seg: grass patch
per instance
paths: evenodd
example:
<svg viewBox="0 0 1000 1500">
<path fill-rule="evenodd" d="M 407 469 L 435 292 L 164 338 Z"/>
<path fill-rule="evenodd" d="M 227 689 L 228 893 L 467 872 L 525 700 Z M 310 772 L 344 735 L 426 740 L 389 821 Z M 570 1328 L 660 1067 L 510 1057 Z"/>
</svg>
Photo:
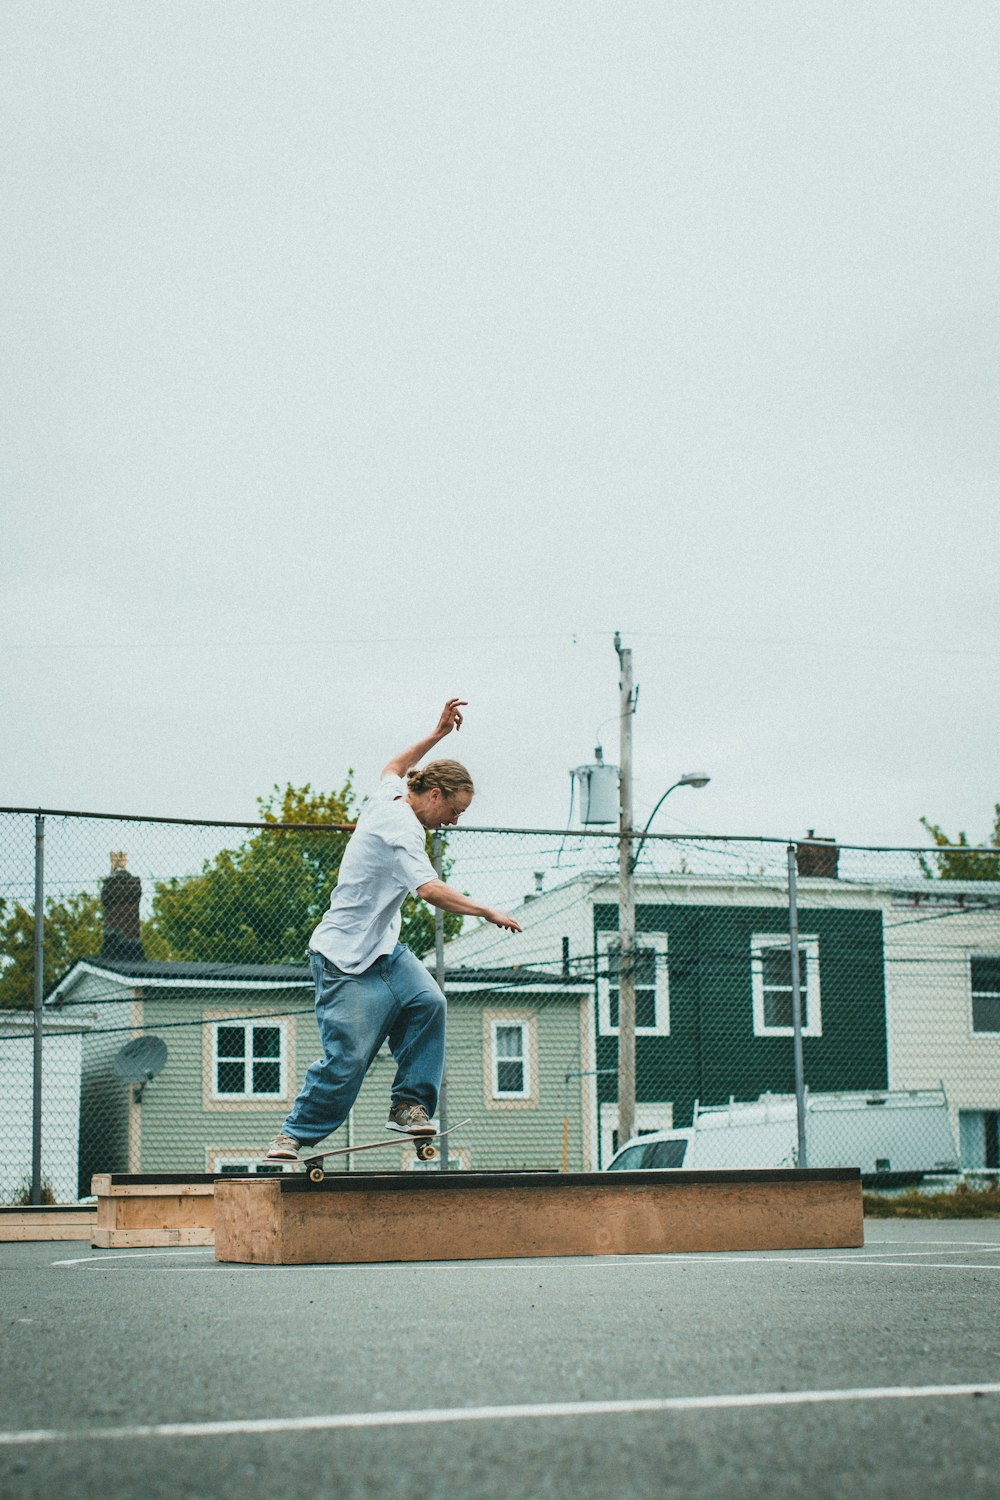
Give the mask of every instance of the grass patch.
<svg viewBox="0 0 1000 1500">
<path fill-rule="evenodd" d="M 863 1194 L 863 1207 L 865 1216 L 875 1218 L 970 1219 L 975 1218 L 1000 1218 L 1000 1185 L 977 1187 L 962 1183 L 951 1191 L 926 1195 L 914 1190 L 891 1196 L 868 1193 Z"/>
</svg>

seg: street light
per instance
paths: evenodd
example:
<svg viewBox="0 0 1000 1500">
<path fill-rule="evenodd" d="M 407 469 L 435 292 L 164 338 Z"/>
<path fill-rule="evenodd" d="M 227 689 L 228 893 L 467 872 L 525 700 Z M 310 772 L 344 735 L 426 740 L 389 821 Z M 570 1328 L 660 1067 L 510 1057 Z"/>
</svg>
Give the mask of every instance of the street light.
<svg viewBox="0 0 1000 1500">
<path fill-rule="evenodd" d="M 641 835 L 639 843 L 631 860 L 629 874 L 634 873 L 645 838 L 656 815 L 666 798 L 672 791 L 681 786 L 688 786 L 699 789 L 707 785 L 711 778 L 703 772 L 686 773 L 663 794 L 654 808 Z"/>
</svg>

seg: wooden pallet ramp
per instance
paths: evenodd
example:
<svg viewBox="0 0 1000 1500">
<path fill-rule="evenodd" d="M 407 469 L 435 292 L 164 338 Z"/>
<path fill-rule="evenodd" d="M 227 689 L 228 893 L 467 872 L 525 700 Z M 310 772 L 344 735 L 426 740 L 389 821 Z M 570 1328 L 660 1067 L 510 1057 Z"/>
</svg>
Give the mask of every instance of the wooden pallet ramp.
<svg viewBox="0 0 1000 1500">
<path fill-rule="evenodd" d="M 76 1240 L 89 1240 L 96 1221 L 96 1208 L 92 1205 L 56 1205 L 0 1207 L 0 1242 Z"/>
<path fill-rule="evenodd" d="M 214 1240 L 215 1210 L 214 1195 L 217 1176 L 210 1174 L 97 1174 L 92 1179 L 92 1192 L 97 1198 L 96 1220 L 91 1240 L 94 1248 L 129 1248 L 180 1245 L 211 1245 Z"/>
<path fill-rule="evenodd" d="M 848 1247 L 864 1244 L 860 1173 L 854 1168 L 807 1171 L 625 1172 L 587 1174 L 438 1172 L 383 1174 L 339 1174 L 313 1185 L 303 1175 L 217 1180 L 215 1188 L 215 1243 L 217 1260 L 265 1264 L 348 1263 Z"/>
</svg>

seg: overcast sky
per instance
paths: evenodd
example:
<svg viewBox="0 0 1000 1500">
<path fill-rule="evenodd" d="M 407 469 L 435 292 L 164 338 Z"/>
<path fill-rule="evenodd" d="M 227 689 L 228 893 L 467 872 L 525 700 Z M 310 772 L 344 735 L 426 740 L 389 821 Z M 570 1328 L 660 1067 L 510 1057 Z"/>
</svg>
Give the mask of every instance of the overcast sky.
<svg viewBox="0 0 1000 1500">
<path fill-rule="evenodd" d="M 0 803 L 172 815 L 246 818 L 275 781 L 339 787 L 349 765 L 368 791 L 385 759 L 430 728 L 447 694 L 470 699 L 466 728 L 449 746 L 480 784 L 472 822 L 562 827 L 569 808 L 569 767 L 590 760 L 597 740 L 618 760 L 616 628 L 635 652 L 637 819 L 683 771 L 705 769 L 710 787 L 673 793 L 656 826 L 683 831 L 833 834 L 848 842 L 922 843 L 921 814 L 984 839 L 1000 794 L 997 607 L 999 11 L 993 0 L 573 0 L 118 3 L 4 0 L 0 52 L 3 348 Z"/>
</svg>

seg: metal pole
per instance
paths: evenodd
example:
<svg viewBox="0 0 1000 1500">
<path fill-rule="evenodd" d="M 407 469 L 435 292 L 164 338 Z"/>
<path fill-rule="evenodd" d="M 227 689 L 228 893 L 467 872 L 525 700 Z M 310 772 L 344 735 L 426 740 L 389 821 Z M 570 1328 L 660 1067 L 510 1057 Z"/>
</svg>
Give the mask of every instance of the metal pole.
<svg viewBox="0 0 1000 1500">
<path fill-rule="evenodd" d="M 444 1133 L 448 1128 L 447 1089 L 447 1074 L 445 1070 L 441 1082 L 438 1113 L 440 1129 L 442 1136 L 440 1143 L 439 1169 L 443 1171 L 449 1170 L 448 1138 Z M 444 949 L 444 912 L 439 908 L 435 908 L 434 916 L 435 934 L 435 980 L 444 994 L 445 976 Z M 436 830 L 433 836 L 433 865 L 441 879 L 443 853 L 441 833 Z"/>
<path fill-rule="evenodd" d="M 562 1172 L 568 1171 L 569 1091 L 570 1080 L 574 1078 L 582 1079 L 613 1074 L 617 1075 L 617 1067 L 581 1070 L 569 1070 L 565 1072 L 564 1077 L 565 1089 L 563 1147 L 563 1161 Z M 601 1143 L 599 1130 L 598 1135 L 598 1165 L 600 1167 Z"/>
<path fill-rule="evenodd" d="M 619 902 L 619 975 L 618 1103 L 619 1147 L 634 1135 L 636 1082 L 635 1071 L 635 983 L 634 960 L 635 932 L 635 898 L 632 853 L 633 809 L 632 760 L 632 721 L 634 710 L 631 649 L 621 647 L 620 636 L 616 631 L 615 646 L 620 664 Z"/>
<path fill-rule="evenodd" d="M 797 879 L 796 848 L 794 844 L 788 844 L 789 925 L 792 992 L 792 1011 L 794 1067 L 797 1125 L 797 1164 L 801 1169 L 808 1166 L 802 1033 L 802 1012 L 797 897 Z"/>
<path fill-rule="evenodd" d="M 31 1204 L 37 1206 L 42 1204 L 42 1081 L 43 1045 L 44 946 L 44 816 L 37 814 L 35 820 L 35 855 L 33 1016 L 32 1145 Z"/>
</svg>

